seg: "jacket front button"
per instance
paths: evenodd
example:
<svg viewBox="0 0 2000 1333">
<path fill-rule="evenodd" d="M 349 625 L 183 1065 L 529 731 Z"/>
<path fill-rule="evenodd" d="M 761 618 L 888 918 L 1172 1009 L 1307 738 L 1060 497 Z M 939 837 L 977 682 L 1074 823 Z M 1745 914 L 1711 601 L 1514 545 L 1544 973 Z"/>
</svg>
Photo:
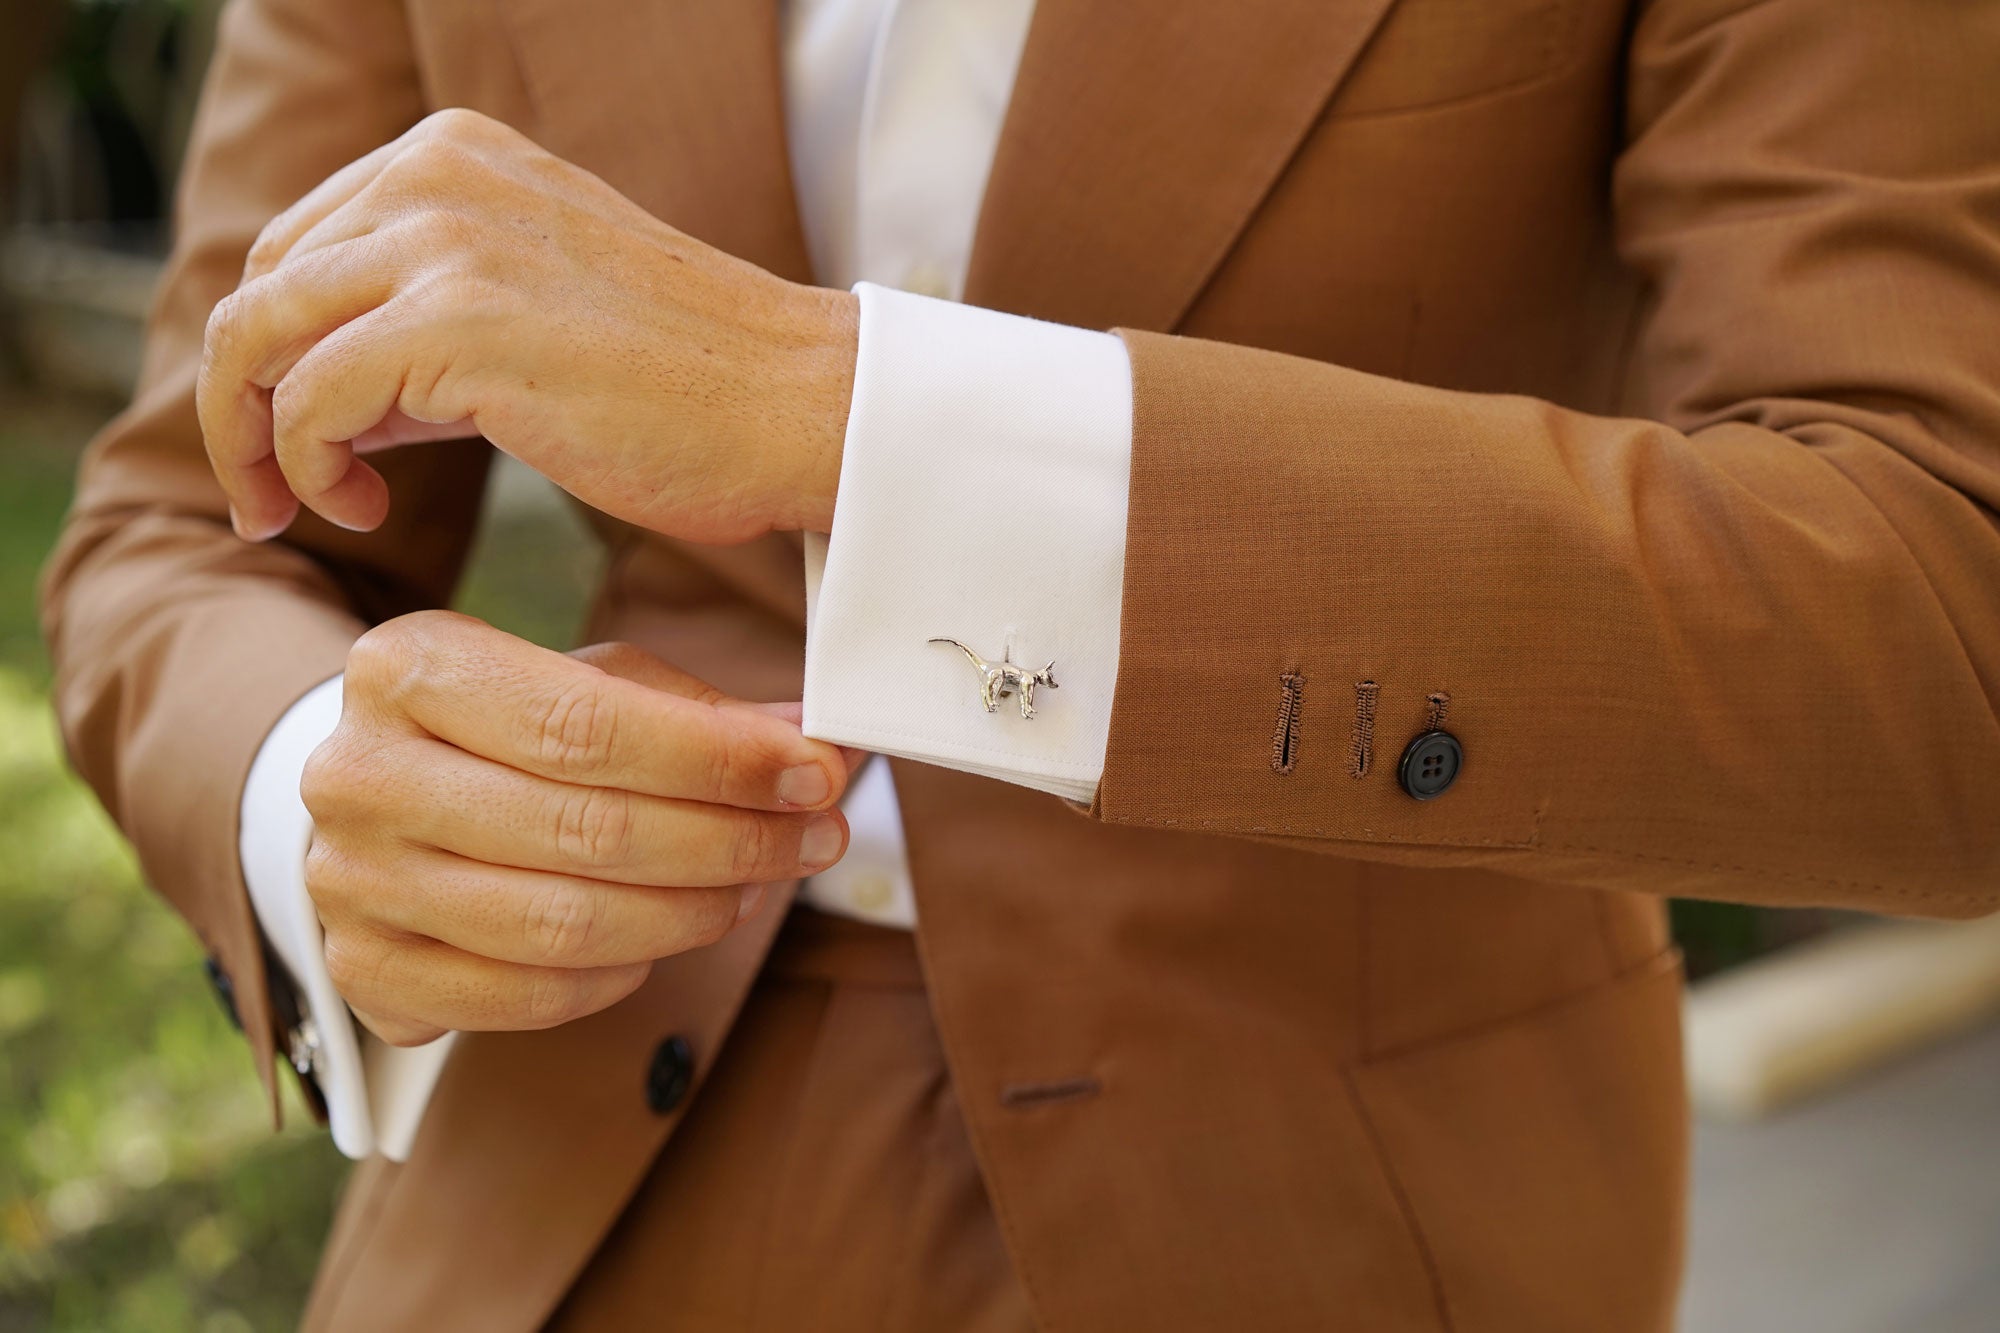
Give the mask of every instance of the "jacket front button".
<svg viewBox="0 0 2000 1333">
<path fill-rule="evenodd" d="M 692 1084 L 694 1072 L 694 1061 L 691 1046 L 683 1036 L 673 1035 L 664 1040 L 654 1053 L 647 1072 L 646 1095 L 649 1107 L 657 1114 L 666 1115 L 676 1110 L 684 1100 Z"/>
<path fill-rule="evenodd" d="M 1451 734 L 1440 729 L 1422 732 L 1412 740 L 1402 755 L 1398 770 L 1399 783 L 1411 797 L 1426 802 L 1441 795 L 1455 782 L 1463 764 L 1463 751 L 1459 741 Z"/>
</svg>

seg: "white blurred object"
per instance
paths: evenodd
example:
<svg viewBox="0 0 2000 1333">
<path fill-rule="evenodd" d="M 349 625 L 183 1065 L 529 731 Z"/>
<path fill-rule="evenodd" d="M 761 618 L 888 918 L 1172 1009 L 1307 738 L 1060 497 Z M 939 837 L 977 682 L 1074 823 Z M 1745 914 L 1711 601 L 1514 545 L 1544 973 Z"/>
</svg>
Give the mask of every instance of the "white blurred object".
<svg viewBox="0 0 2000 1333">
<path fill-rule="evenodd" d="M 1728 971 L 1690 988 L 1684 1013 L 1689 1093 L 1698 1113 L 1732 1119 L 1757 1118 L 1860 1073 L 1895 1055 L 1976 1025 L 2000 1010 L 2000 915 L 1971 923 L 1886 922 L 1849 928 Z"/>
</svg>

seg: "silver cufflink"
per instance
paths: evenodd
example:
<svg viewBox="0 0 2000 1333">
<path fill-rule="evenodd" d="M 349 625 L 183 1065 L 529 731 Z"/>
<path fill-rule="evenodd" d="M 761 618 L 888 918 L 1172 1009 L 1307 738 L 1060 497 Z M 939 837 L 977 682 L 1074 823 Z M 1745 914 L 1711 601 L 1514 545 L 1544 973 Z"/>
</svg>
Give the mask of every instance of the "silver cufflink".
<svg viewBox="0 0 2000 1333">
<path fill-rule="evenodd" d="M 948 644 L 958 648 L 968 658 L 980 675 L 981 700 L 987 713 L 998 711 L 999 699 L 1018 694 L 1023 719 L 1032 720 L 1036 715 L 1033 700 L 1036 687 L 1060 688 L 1053 675 L 1053 659 L 1042 669 L 1032 671 L 1011 661 L 1011 644 L 998 663 L 989 662 L 959 641 L 949 638 L 933 638 L 927 641 L 933 644 Z"/>
</svg>

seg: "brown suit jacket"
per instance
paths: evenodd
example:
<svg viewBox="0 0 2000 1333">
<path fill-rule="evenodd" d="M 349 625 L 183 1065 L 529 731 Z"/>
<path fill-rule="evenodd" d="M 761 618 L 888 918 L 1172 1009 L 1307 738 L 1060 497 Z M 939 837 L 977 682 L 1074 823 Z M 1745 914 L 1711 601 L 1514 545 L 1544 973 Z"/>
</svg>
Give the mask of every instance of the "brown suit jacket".
<svg viewBox="0 0 2000 1333">
<path fill-rule="evenodd" d="M 981 1164 L 1023 1282 L 1047 1327 L 1666 1329 L 1677 1281 L 1685 1148 L 1668 893 L 1956 916 L 2000 902 L 2000 136 L 2000 4 L 1571 0 L 1040 0 L 978 229 L 968 300 L 1125 334 L 1134 360 L 1136 421 L 1121 662 L 1105 780 L 1089 818 L 1048 797 L 937 769 L 898 764 L 932 998 Z M 136 404 L 97 443 L 47 589 L 62 714 L 76 760 L 228 972 L 268 1076 L 270 1020 L 234 846 L 237 792 L 266 727 L 375 620 L 447 599 L 470 535 L 487 455 L 477 441 L 396 458 L 391 526 L 361 537 L 308 521 L 265 548 L 235 541 L 202 458 L 190 396 L 204 320 L 263 221 L 324 176 L 440 105 L 467 104 L 513 123 L 694 235 L 795 279 L 810 278 L 786 168 L 772 4 L 681 0 L 238 0 L 229 13 L 185 179 L 180 238 Z M 452 1061 L 408 1166 L 373 1172 L 334 1238 L 315 1317 L 336 1327 L 528 1328 L 549 1311 L 675 1123 L 645 1109 L 642 1069 L 662 1034 L 684 1032 L 709 1067 L 781 913 L 707 951 L 666 961 L 633 1000 L 559 1031 L 469 1038 Z M 613 555 L 591 634 L 633 640 L 743 695 L 796 696 L 801 656 L 801 569 L 791 540 L 698 550 L 600 521 Z M 1441 800 L 1412 802 L 1393 768 L 1443 694 L 1466 769 Z M 1273 770 L 1273 730 L 1286 673 L 1304 676 L 1295 765 Z M 1084 1078 L 1095 1096 L 1033 1095 Z"/>
</svg>

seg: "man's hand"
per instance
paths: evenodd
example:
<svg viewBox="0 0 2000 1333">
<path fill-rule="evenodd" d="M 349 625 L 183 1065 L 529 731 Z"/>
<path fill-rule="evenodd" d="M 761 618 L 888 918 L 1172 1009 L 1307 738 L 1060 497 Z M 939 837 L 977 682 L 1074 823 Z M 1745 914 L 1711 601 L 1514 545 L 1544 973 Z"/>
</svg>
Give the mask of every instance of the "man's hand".
<svg viewBox="0 0 2000 1333">
<path fill-rule="evenodd" d="M 308 763 L 301 791 L 316 824 L 306 885 L 324 926 L 327 964 L 336 987 L 370 1029 L 393 1044 L 421 1044 L 446 1030 L 543 1029 L 605 1008 L 637 989 L 656 959 L 714 942 L 755 911 L 764 884 L 808 875 L 839 859 L 847 839 L 845 819 L 833 806 L 850 772 L 842 751 L 801 735 L 794 706 L 737 702 L 630 645 L 604 645 L 564 657 L 452 612 L 422 612 L 383 625 L 359 640 L 348 661 L 341 724 Z"/>
<path fill-rule="evenodd" d="M 858 315 L 851 295 L 793 284 L 677 233 L 591 174 L 546 153 L 512 129 L 468 110 L 437 112 L 399 139 L 338 172 L 266 227 L 250 254 L 242 287 L 217 307 L 209 323 L 197 401 L 208 449 L 240 534 L 257 540 L 277 534 L 304 505 L 343 527 L 373 529 L 391 502 L 381 476 L 356 455 L 397 445 L 480 434 L 598 509 L 659 532 L 705 543 L 746 540 L 772 530 L 829 530 L 854 367 Z"/>
</svg>

